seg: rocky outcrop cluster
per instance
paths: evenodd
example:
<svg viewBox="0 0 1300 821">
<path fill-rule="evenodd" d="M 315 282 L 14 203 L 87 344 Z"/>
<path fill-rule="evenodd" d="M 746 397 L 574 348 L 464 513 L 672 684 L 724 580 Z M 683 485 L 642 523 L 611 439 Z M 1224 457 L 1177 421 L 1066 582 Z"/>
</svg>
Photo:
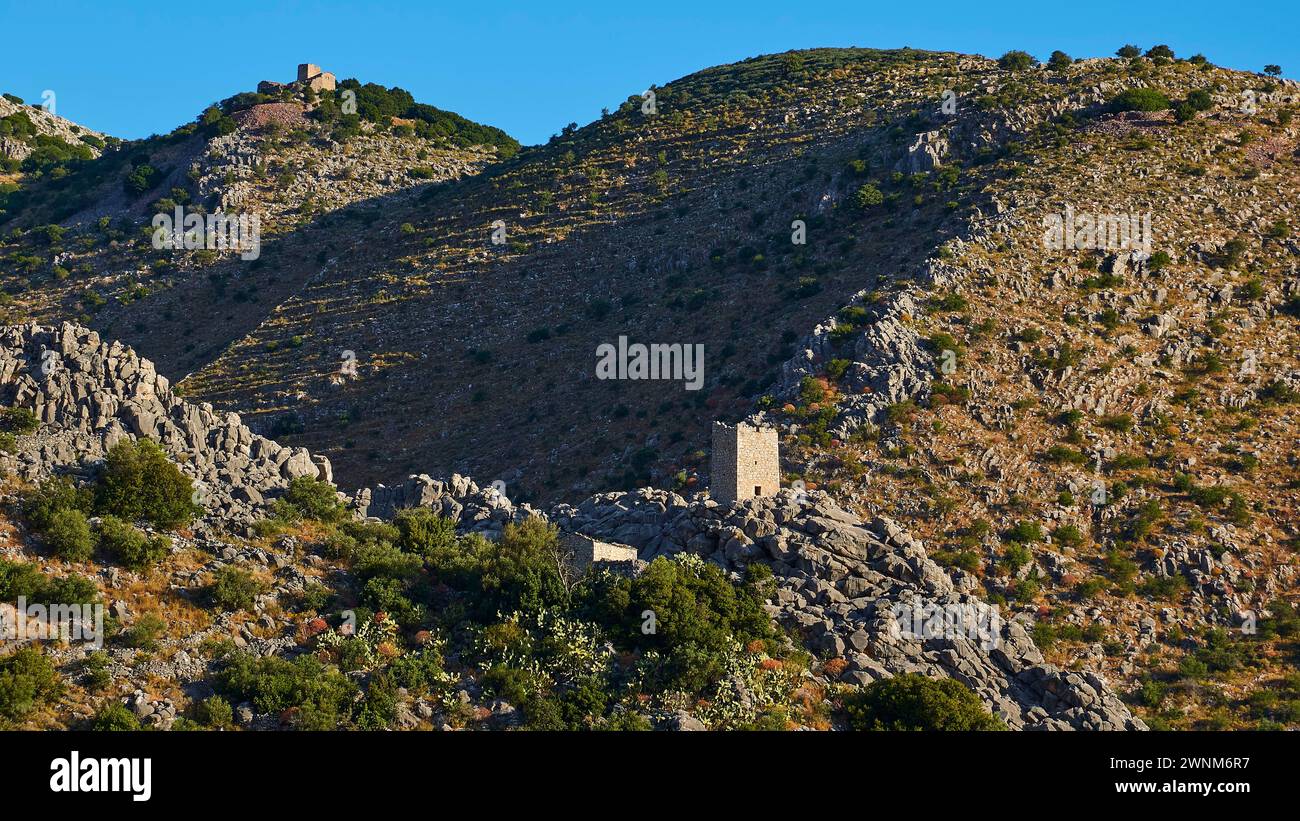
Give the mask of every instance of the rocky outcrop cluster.
<svg viewBox="0 0 1300 821">
<path fill-rule="evenodd" d="M 495 486 L 480 487 L 470 478 L 455 474 L 448 480 L 434 479 L 426 475 L 411 475 L 403 484 L 361 489 L 353 495 L 352 507 L 362 517 L 390 518 L 404 508 L 428 508 L 457 523 L 458 530 L 463 533 L 478 533 L 490 538 L 497 538 L 506 524 L 542 514 L 526 503 L 515 505 Z"/>
<path fill-rule="evenodd" d="M 235 413 L 216 412 L 209 403 L 191 404 L 178 399 L 166 378 L 157 374 L 151 363 L 117 341 L 103 342 L 97 333 L 69 322 L 53 328 L 33 324 L 0 328 L 0 404 L 31 410 L 42 425 L 34 434 L 17 437 L 15 452 L 0 455 L 0 469 L 33 482 L 67 466 L 91 466 L 124 437 L 146 437 L 158 442 L 196 484 L 196 501 L 229 528 L 251 525 L 261 508 L 296 476 L 332 479 L 329 461 L 302 448 L 286 447 L 252 432 Z"/>
<path fill-rule="evenodd" d="M 689 501 L 671 492 L 643 489 L 635 492 L 596 495 L 576 507 L 560 504 L 550 514 L 560 527 L 637 547 L 643 560 L 689 550 L 735 571 L 756 560 L 770 564 L 778 583 L 770 609 L 775 618 L 798 629 L 809 645 L 825 657 L 845 660 L 840 678 L 859 685 L 905 672 L 957 678 L 970 688 L 1013 729 L 1145 729 L 1102 679 L 1092 673 L 1061 670 L 1045 661 L 1019 618 L 1005 619 L 975 595 L 976 579 L 958 570 L 951 575 L 927 556 L 924 546 L 891 521 L 880 517 L 868 524 L 836 506 L 826 494 L 783 491 L 773 498 L 748 499 L 725 507 L 701 494 Z"/>
</svg>

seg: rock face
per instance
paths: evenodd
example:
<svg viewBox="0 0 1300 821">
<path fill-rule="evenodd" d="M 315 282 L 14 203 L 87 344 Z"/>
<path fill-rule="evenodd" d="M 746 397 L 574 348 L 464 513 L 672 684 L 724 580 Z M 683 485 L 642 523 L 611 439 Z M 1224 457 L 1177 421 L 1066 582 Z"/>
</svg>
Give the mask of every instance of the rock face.
<svg viewBox="0 0 1300 821">
<path fill-rule="evenodd" d="M 988 707 L 1014 729 L 1145 729 L 1104 682 L 1094 674 L 1065 671 L 1045 662 L 1019 618 L 1006 620 L 974 594 L 975 579 L 957 570 L 952 577 L 927 556 L 923 546 L 890 520 L 880 518 L 868 524 L 834 505 L 826 494 L 781 492 L 775 498 L 753 499 L 724 507 L 701 495 L 690 501 L 670 492 L 644 489 L 635 492 L 597 495 L 575 507 L 560 504 L 550 516 L 559 526 L 597 538 L 637 546 L 642 561 L 689 550 L 733 570 L 757 559 L 772 566 L 778 585 L 769 610 L 778 621 L 798 628 L 810 647 L 825 657 L 843 657 L 847 663 L 841 679 L 858 685 L 905 672 L 956 678 L 974 690 Z"/>
<path fill-rule="evenodd" d="M 456 522 L 460 533 L 478 533 L 490 538 L 497 538 L 506 524 L 542 515 L 527 504 L 515 505 L 493 486 L 480 488 L 473 480 L 454 473 L 449 480 L 431 478 L 426 475 L 412 475 L 402 484 L 389 487 L 384 485 L 359 490 L 352 496 L 352 508 L 362 517 L 390 518 L 400 510 L 411 508 L 428 508 Z"/>
<path fill-rule="evenodd" d="M 176 398 L 166 378 L 158 375 L 150 362 L 119 342 L 102 342 L 97 333 L 69 322 L 55 328 L 30 325 L 0 327 L 0 402 L 32 410 L 43 426 L 34 435 L 19 437 L 16 453 L 0 455 L 0 466 L 30 481 L 46 477 L 57 467 L 92 464 L 125 437 L 147 437 L 158 442 L 196 483 L 197 501 L 228 525 L 250 525 L 268 497 L 279 493 L 297 476 L 328 478 L 331 469 L 325 457 L 314 457 L 303 448 L 289 448 L 253 433 L 234 413 L 218 413 L 207 403 L 193 405 Z"/>
</svg>

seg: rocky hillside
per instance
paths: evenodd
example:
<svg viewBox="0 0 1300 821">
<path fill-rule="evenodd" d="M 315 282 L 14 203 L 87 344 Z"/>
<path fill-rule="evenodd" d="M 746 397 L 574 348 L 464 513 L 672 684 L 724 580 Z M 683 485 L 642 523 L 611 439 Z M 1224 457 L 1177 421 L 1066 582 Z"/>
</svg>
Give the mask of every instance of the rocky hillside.
<svg viewBox="0 0 1300 821">
<path fill-rule="evenodd" d="M 838 727 L 857 720 L 843 712 L 864 686 L 908 675 L 957 679 L 1011 729 L 1142 729 L 1102 679 L 1046 665 L 1020 621 L 1006 622 L 974 596 L 974 577 L 946 574 L 908 534 L 884 518 L 867 525 L 819 492 L 724 507 L 698 493 L 692 500 L 656 490 L 600 496 L 543 514 L 457 476 L 445 483 L 424 477 L 348 497 L 329 486 L 329 462 L 251 434 L 237 419 L 177 399 L 149 362 L 77 325 L 59 327 L 11 326 L 0 331 L 0 393 L 5 409 L 9 523 L 0 574 L 5 593 L 52 601 L 69 594 L 110 605 L 110 637 L 101 650 L 77 642 L 19 658 L 46 677 L 29 705 L 0 686 L 0 719 L 23 726 L 280 727 L 556 727 L 550 722 L 613 727 Z M 132 525 L 111 514 L 112 484 L 127 469 L 124 457 L 140 439 L 157 442 L 192 497 L 197 518 L 183 527 L 152 526 L 133 538 L 155 550 L 130 552 Z M 487 601 L 457 597 L 452 590 L 462 584 L 439 550 L 489 550 L 492 543 L 520 552 L 514 562 L 541 560 L 543 608 L 497 611 L 478 626 L 466 610 L 495 604 L 502 591 L 477 590 Z M 760 596 L 744 630 L 756 637 L 743 649 L 696 636 L 697 619 L 723 618 L 728 609 L 682 614 L 653 593 L 677 573 L 712 596 Z M 546 551 L 548 518 L 562 531 L 628 542 L 641 558 L 630 578 L 591 567 L 584 576 L 557 574 Z M 616 657 L 620 595 L 633 598 L 623 609 L 641 619 L 654 605 L 665 637 L 654 647 L 627 647 Z M 301 696 L 271 695 L 274 682 L 302 675 L 327 691 Z M 969 636 L 916 627 L 939 613 L 971 619 Z M 702 667 L 684 678 L 670 670 L 716 652 L 725 672 Z M 630 681 L 638 696 L 607 705 L 599 689 Z M 64 489 L 80 487 L 95 496 L 88 522 Z M 65 520 L 85 522 L 85 545 Z M 550 717 L 550 698 L 567 718 Z"/>
<path fill-rule="evenodd" d="M 109 139 L 106 135 L 81 126 L 51 112 L 38 103 L 29 104 L 14 95 L 0 95 L 0 162 L 4 162 L 3 172 L 17 172 L 34 153 L 38 155 L 26 170 L 39 169 L 43 164 L 41 155 L 50 153 L 51 145 L 59 143 L 82 150 L 86 157 L 99 156 Z"/>
<path fill-rule="evenodd" d="M 10 235 L 1 251 L 13 320 L 77 317 L 183 377 L 175 393 L 241 414 L 234 455 L 249 441 L 280 441 L 323 474 L 326 457 L 350 512 L 386 518 L 424 506 L 508 545 L 532 512 L 500 498 L 536 503 L 559 528 L 634 546 L 642 557 L 728 570 L 745 595 L 761 595 L 739 570 L 760 565 L 774 571 L 761 599 L 792 645 L 763 645 L 772 670 L 800 667 L 792 648 L 810 648 L 821 694 L 792 723 L 829 727 L 853 714 L 835 688 L 918 672 L 960 679 L 1008 726 L 1270 728 L 1297 726 L 1297 417 L 1300 396 L 1296 85 L 1155 48 L 1144 55 L 1039 63 L 1014 51 L 999 60 L 907 50 L 826 49 L 761 57 L 692 74 L 472 175 L 446 163 L 447 181 L 375 194 L 300 222 L 301 196 L 331 198 L 330 185 L 293 185 L 288 208 L 235 158 L 199 167 L 207 196 L 244 198 L 277 215 L 279 229 L 254 260 L 152 252 L 113 221 L 69 230 L 47 225 Z M 721 511 L 690 495 L 706 486 L 710 422 L 752 417 L 779 427 L 787 493 L 771 504 Z M 893 640 L 880 617 L 903 600 L 978 617 L 993 605 L 1007 622 L 998 648 Z M 597 378 L 598 351 L 619 341 L 704 346 L 702 383 Z M 248 539 L 277 528 L 291 475 L 275 462 L 252 467 L 264 505 L 232 495 L 227 514 Z M 474 598 L 464 567 L 462 545 L 423 557 L 436 582 Z M 246 111 L 296 113 L 291 101 L 257 101 L 195 126 L 220 131 Z M 316 160 L 334 178 L 363 164 L 332 148 Z M 401 549 L 403 535 L 370 530 L 348 538 Z M 221 139 L 238 159 L 254 132 L 241 125 Z M 742 648 L 761 633 L 729 623 Z M 377 104 L 394 129 L 417 128 Z M 369 119 L 350 140 L 377 134 Z"/>
</svg>

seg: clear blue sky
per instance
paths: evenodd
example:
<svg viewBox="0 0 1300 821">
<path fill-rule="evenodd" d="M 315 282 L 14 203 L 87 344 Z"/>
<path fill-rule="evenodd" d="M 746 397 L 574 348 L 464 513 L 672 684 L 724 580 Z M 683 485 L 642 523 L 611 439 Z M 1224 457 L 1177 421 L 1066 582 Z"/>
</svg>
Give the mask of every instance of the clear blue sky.
<svg viewBox="0 0 1300 821">
<path fill-rule="evenodd" d="M 1201 52 L 1216 64 L 1259 72 L 1265 63 L 1281 64 L 1285 76 L 1300 76 L 1300 0 L 1146 2 L 1142 0 L 999 2 L 995 0 L 899 0 L 813 3 L 759 0 L 744 2 L 602 0 L 595 2 L 264 2 L 161 2 L 0 0 L 0 89 L 38 103 L 45 88 L 56 92 L 57 113 L 95 129 L 128 139 L 163 133 L 194 118 L 207 104 L 254 87 L 260 79 L 291 80 L 298 62 L 314 62 L 344 78 L 402 86 L 419 100 L 504 129 L 526 144 L 541 142 L 571 121 L 584 125 L 631 95 L 708 66 L 766 53 L 820 46 L 911 47 L 995 55 L 1021 48 L 1042 59 L 1058 47 L 1073 56 L 1110 56 L 1122 43 L 1168 43 L 1181 57 Z"/>
</svg>

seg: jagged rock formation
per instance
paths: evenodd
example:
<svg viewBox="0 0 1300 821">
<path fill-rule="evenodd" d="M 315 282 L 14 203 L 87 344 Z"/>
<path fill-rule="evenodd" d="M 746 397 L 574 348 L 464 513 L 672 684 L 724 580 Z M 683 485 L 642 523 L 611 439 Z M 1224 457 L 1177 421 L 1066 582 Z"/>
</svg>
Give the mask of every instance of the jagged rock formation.
<svg viewBox="0 0 1300 821">
<path fill-rule="evenodd" d="M 38 480 L 57 468 L 88 464 L 103 457 L 121 438 L 143 436 L 158 441 L 199 486 L 199 501 L 229 527 L 251 524 L 263 503 L 299 475 L 331 479 L 330 462 L 301 448 L 288 448 L 252 432 L 235 413 L 218 413 L 207 403 L 193 405 L 176 397 L 167 378 L 156 373 L 153 364 L 119 342 L 103 342 L 97 333 L 69 322 L 55 328 L 31 324 L 0 329 L 0 396 L 7 405 L 32 409 L 43 426 L 36 434 L 20 438 L 17 453 L 0 455 L 0 466 L 28 480 Z"/>
<path fill-rule="evenodd" d="M 642 489 L 633 493 L 600 494 L 575 507 L 561 504 L 551 512 L 556 523 L 591 536 L 637 546 L 642 560 L 689 550 L 735 570 L 756 559 L 771 564 L 779 583 L 770 611 L 780 621 L 798 627 L 810 644 L 825 655 L 847 658 L 843 679 L 859 685 L 904 672 L 953 677 L 968 685 L 1013 729 L 1145 729 L 1102 679 L 1091 673 L 1068 672 L 1047 663 L 1019 620 L 1001 621 L 973 592 L 977 587 L 974 578 L 958 570 L 951 576 L 927 556 L 923 545 L 890 520 L 880 517 L 868 525 L 820 492 L 800 496 L 785 490 L 773 498 L 749 499 L 724 507 L 701 494 L 689 501 L 671 492 Z M 913 621 L 927 622 L 945 613 L 963 614 L 970 632 L 948 629 L 912 631 Z M 980 620 L 988 625 L 982 636 L 973 633 Z"/>
</svg>

